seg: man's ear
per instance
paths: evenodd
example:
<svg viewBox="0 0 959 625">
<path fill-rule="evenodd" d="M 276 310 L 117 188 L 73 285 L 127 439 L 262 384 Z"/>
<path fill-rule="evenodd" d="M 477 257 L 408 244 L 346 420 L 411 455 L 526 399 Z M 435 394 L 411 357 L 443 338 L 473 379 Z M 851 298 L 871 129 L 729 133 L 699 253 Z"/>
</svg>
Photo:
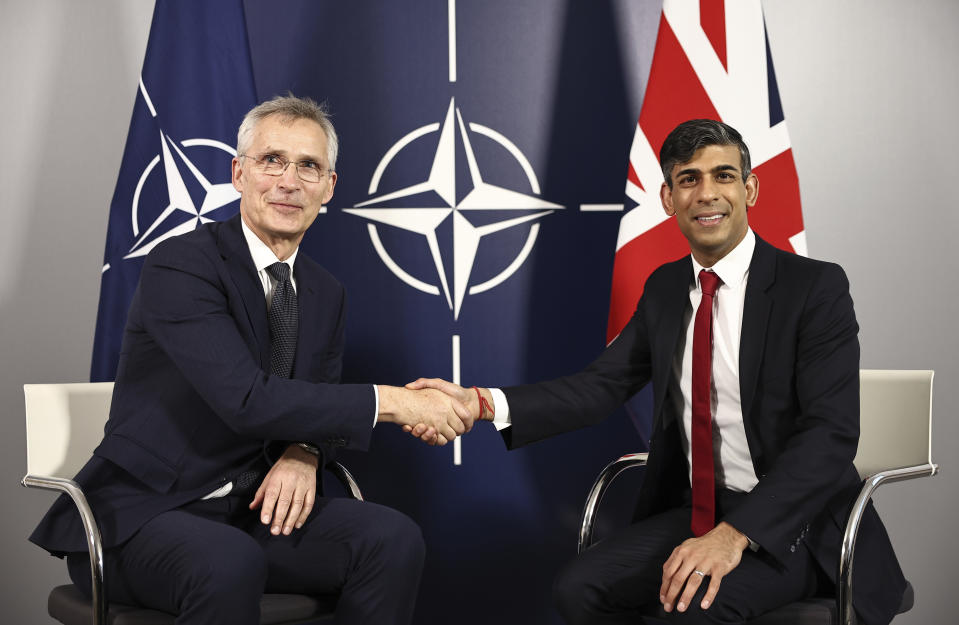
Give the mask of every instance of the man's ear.
<svg viewBox="0 0 959 625">
<path fill-rule="evenodd" d="M 759 181 L 756 175 L 751 173 L 745 182 L 746 193 L 745 196 L 745 203 L 748 208 L 754 206 L 758 198 L 759 190 Z"/>
<path fill-rule="evenodd" d="M 231 182 L 237 192 L 242 192 L 242 185 L 241 178 L 243 174 L 239 159 L 240 158 L 234 157 L 231 164 L 231 175 L 232 173 Z"/>
<path fill-rule="evenodd" d="M 667 183 L 663 182 L 660 192 L 661 200 L 665 213 L 669 216 L 673 216 L 675 212 L 673 205 L 671 190 Z"/>
<path fill-rule="evenodd" d="M 334 172 L 330 172 L 330 183 L 328 187 L 326 196 L 323 202 L 324 205 L 328 204 L 332 198 L 334 193 L 335 186 L 337 181 L 337 174 Z"/>
</svg>

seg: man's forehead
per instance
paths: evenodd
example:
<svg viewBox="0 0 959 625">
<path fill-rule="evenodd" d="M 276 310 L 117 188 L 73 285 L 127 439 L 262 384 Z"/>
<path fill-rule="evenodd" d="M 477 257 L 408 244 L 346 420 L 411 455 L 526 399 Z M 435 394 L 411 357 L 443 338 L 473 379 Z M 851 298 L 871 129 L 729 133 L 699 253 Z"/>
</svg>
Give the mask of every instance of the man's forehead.
<svg viewBox="0 0 959 625">
<path fill-rule="evenodd" d="M 741 165 L 741 155 L 736 145 L 728 145 L 714 144 L 701 147 L 694 153 L 691 159 L 685 162 L 676 163 L 673 167 L 671 175 L 684 171 L 698 171 L 709 170 L 713 171 L 724 170 L 733 170 L 740 173 Z"/>
<path fill-rule="evenodd" d="M 260 121 L 254 128 L 252 142 L 256 148 L 279 152 L 286 152 L 319 156 L 325 153 L 326 147 L 326 136 L 321 126 L 314 121 L 306 118 L 290 119 L 277 116 L 270 116 Z"/>
</svg>

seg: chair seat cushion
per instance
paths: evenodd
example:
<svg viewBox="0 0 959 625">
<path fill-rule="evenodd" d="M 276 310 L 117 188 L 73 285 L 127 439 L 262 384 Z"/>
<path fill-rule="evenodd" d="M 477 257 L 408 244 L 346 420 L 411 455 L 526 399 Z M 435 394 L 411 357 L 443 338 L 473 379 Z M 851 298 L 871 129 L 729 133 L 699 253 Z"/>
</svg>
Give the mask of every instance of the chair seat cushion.
<svg viewBox="0 0 959 625">
<path fill-rule="evenodd" d="M 321 623 L 332 617 L 332 612 L 335 607 L 335 598 L 287 594 L 265 594 L 261 600 L 261 625 L 285 625 Z M 55 587 L 48 596 L 48 611 L 51 616 L 65 625 L 89 625 L 91 617 L 91 601 L 72 584 Z M 176 616 L 160 611 L 113 603 L 109 607 L 107 625 L 173 625 Z"/>
</svg>

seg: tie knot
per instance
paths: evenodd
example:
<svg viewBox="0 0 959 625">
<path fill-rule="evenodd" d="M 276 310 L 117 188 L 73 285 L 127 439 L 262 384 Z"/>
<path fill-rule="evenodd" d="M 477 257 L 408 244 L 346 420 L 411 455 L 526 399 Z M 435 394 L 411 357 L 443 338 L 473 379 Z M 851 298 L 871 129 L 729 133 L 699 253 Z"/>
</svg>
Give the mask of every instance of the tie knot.
<svg viewBox="0 0 959 625">
<path fill-rule="evenodd" d="M 289 279 L 290 270 L 288 265 L 284 262 L 278 262 L 266 267 L 266 270 L 273 278 L 279 282 L 283 282 Z"/>
<path fill-rule="evenodd" d="M 699 273 L 700 284 L 703 294 L 713 297 L 719 285 L 723 282 L 716 273 L 707 271 L 704 269 Z"/>
</svg>

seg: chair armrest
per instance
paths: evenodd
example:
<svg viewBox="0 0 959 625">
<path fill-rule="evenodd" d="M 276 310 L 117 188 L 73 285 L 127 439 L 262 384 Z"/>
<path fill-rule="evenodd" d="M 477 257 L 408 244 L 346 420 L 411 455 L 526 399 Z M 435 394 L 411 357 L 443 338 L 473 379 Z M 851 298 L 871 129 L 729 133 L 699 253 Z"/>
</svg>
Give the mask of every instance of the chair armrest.
<svg viewBox="0 0 959 625">
<path fill-rule="evenodd" d="M 576 553 L 583 553 L 592 543 L 595 518 L 598 508 L 607 489 L 612 482 L 621 472 L 634 467 L 645 466 L 647 462 L 648 453 L 637 453 L 625 455 L 611 462 L 601 471 L 590 490 L 584 506 Z"/>
<path fill-rule="evenodd" d="M 855 615 L 852 604 L 852 578 L 855 547 L 862 518 L 868 503 L 879 486 L 888 483 L 936 475 L 939 469 L 938 464 L 928 463 L 927 464 L 883 471 L 867 477 L 848 517 L 841 548 L 836 598 L 840 625 L 855 625 Z"/>
<path fill-rule="evenodd" d="M 101 535 L 94 516 L 81 487 L 74 481 L 69 479 L 34 475 L 25 475 L 20 482 L 26 487 L 55 491 L 68 495 L 74 503 L 81 517 L 87 541 L 91 573 L 91 587 L 93 611 L 93 625 L 105 625 L 107 612 L 106 596 L 104 591 L 103 552 Z M 339 462 L 329 463 L 326 468 L 332 472 L 350 495 L 355 499 L 362 501 L 363 497 L 358 484 L 352 474 Z"/>
<path fill-rule="evenodd" d="M 27 474 L 21 481 L 22 486 L 60 492 L 69 496 L 77 508 L 81 518 L 86 536 L 90 560 L 91 578 L 91 588 L 93 612 L 93 625 L 106 625 L 107 606 L 106 597 L 103 586 L 103 550 L 100 532 L 94 516 L 81 487 L 74 480 L 62 478 L 31 475 Z"/>
<path fill-rule="evenodd" d="M 364 501 L 359 485 L 351 473 L 338 461 L 334 461 L 325 467 L 336 477 L 343 487 L 352 498 L 360 501 Z"/>
</svg>

